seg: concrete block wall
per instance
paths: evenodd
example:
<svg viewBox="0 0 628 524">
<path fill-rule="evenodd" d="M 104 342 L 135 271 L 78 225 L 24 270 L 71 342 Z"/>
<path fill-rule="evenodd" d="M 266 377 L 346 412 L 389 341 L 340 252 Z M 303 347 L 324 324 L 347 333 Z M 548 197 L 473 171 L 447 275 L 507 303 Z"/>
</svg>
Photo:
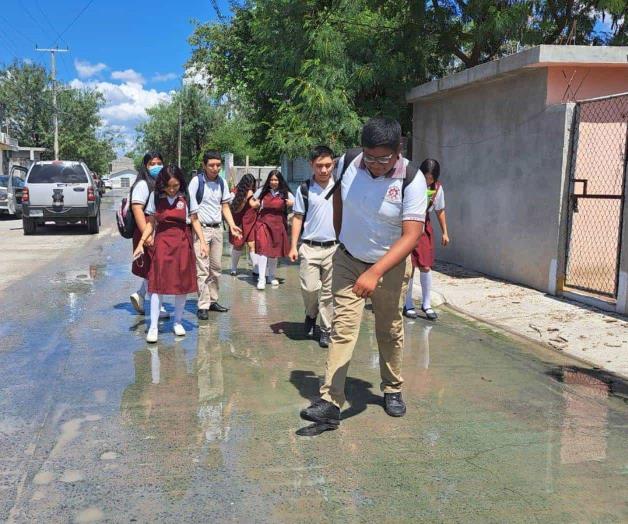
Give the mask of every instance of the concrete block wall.
<svg viewBox="0 0 628 524">
<path fill-rule="evenodd" d="M 569 144 L 570 107 L 560 104 L 547 106 L 547 68 L 520 70 L 515 74 L 417 101 L 414 105 L 413 142 L 413 159 L 419 161 L 431 156 L 441 163 L 441 175 L 446 197 L 448 222 L 452 244 L 444 249 L 438 248 L 436 257 L 491 275 L 555 294 L 560 271 L 559 253 L 564 240 L 561 231 L 563 199 L 568 178 L 566 161 Z M 440 240 L 440 229 L 434 223 L 438 245 Z"/>
</svg>

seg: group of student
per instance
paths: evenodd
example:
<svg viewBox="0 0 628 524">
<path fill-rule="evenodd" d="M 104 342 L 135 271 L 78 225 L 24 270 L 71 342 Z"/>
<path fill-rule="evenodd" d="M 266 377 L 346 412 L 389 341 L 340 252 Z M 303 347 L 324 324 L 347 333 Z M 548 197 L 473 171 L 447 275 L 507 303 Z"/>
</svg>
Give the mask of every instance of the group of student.
<svg viewBox="0 0 628 524">
<path fill-rule="evenodd" d="M 385 409 L 390 416 L 403 416 L 407 410 L 401 394 L 402 385 L 401 366 L 404 339 L 403 316 L 417 318 L 412 296 L 413 270 L 419 268 L 423 299 L 421 307 L 429 321 L 438 318 L 430 304 L 431 271 L 434 261 L 434 240 L 429 211 L 435 210 L 442 232 L 442 245 L 449 244 L 443 189 L 439 181 L 440 167 L 436 160 L 427 159 L 419 166 L 401 156 L 401 129 L 398 121 L 380 117 L 369 120 L 362 129 L 361 148 L 348 151 L 337 160 L 329 146 L 316 146 L 310 156 L 312 175 L 293 195 L 279 170 L 271 171 L 262 187 L 256 188 L 256 178 L 246 173 L 231 192 L 221 177 L 221 154 L 211 150 L 203 156 L 203 171 L 187 187 L 180 168 L 164 165 L 160 153 L 148 153 L 130 195 L 137 228 L 133 241 L 133 273 L 145 280 L 130 300 L 138 313 L 144 314 L 146 302 L 150 303 L 150 323 L 146 341 L 157 342 L 159 318 L 167 315 L 162 306 L 163 295 L 174 295 L 174 332 L 178 337 L 186 334 L 181 322 L 186 294 L 198 293 L 198 319 L 207 320 L 209 311 L 224 312 L 228 309 L 218 303 L 224 220 L 228 226 L 231 249 L 231 275 L 236 275 L 240 258 L 246 245 L 259 291 L 279 284 L 275 274 L 279 258 L 300 259 L 299 275 L 305 311 L 304 334 L 313 336 L 320 315 L 320 347 L 329 348 L 324 382 L 318 400 L 301 412 L 301 417 L 324 429 L 336 429 L 340 422 L 340 410 L 345 401 L 344 386 L 367 297 L 372 301 Z M 290 208 L 294 214 L 289 237 L 287 219 Z"/>
</svg>

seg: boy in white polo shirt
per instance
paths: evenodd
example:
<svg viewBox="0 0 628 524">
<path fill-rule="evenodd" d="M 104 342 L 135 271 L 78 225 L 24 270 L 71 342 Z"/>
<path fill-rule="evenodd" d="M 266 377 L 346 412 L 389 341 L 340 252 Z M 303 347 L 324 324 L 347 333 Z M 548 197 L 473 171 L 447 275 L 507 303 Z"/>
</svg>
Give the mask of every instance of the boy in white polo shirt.
<svg viewBox="0 0 628 524">
<path fill-rule="evenodd" d="M 334 193 L 334 225 L 341 244 L 334 255 L 332 289 L 334 300 L 334 320 L 324 382 L 320 389 L 321 398 L 301 412 L 301 417 L 320 425 L 322 429 L 336 429 L 340 422 L 340 409 L 346 400 L 344 391 L 346 376 L 359 331 L 360 324 L 366 298 L 370 297 L 373 305 L 385 410 L 388 415 L 398 417 L 405 415 L 406 407 L 401 395 L 402 384 L 401 369 L 404 338 L 402 310 L 409 278 L 412 270 L 409 255 L 423 232 L 427 202 L 425 177 L 401 155 L 401 127 L 397 121 L 386 118 L 372 118 L 363 127 L 361 138 L 362 151 L 344 168 L 345 156 L 339 160 L 338 172 L 342 173 L 339 190 Z"/>
<path fill-rule="evenodd" d="M 319 345 L 326 349 L 329 345 L 330 335 L 333 312 L 333 299 L 331 290 L 332 274 L 332 259 L 337 247 L 337 242 L 333 222 L 333 201 L 327 197 L 334 185 L 332 177 L 334 165 L 334 152 L 327 146 L 321 145 L 313 149 L 310 155 L 310 161 L 313 177 L 303 183 L 296 193 L 292 225 L 290 258 L 294 263 L 301 255 L 300 272 L 300 280 L 305 309 L 304 331 L 306 336 L 313 334 L 319 312 L 321 317 Z M 297 252 L 297 243 L 302 231 L 302 244 Z"/>
<path fill-rule="evenodd" d="M 235 225 L 229 204 L 234 196 L 229 190 L 226 183 L 220 176 L 222 161 L 220 151 L 209 151 L 204 154 L 203 161 L 203 172 L 192 179 L 188 187 L 189 196 L 198 206 L 198 216 L 209 250 L 209 257 L 204 257 L 201 252 L 199 239 L 195 237 L 194 244 L 196 260 L 198 291 L 198 303 L 197 316 L 201 321 L 209 318 L 208 311 L 225 312 L 229 309 L 218 303 L 219 283 L 223 245 L 223 237 L 222 222 L 223 216 L 227 223 L 233 236 L 240 238 L 242 233 L 240 228 Z"/>
</svg>

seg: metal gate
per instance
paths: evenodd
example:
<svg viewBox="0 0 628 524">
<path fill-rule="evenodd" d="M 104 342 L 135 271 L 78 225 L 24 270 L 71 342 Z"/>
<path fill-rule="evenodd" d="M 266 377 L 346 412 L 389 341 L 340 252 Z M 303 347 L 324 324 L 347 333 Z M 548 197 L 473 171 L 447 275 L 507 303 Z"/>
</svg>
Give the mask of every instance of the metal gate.
<svg viewBox="0 0 628 524">
<path fill-rule="evenodd" d="M 569 205 L 565 285 L 571 288 L 617 299 L 617 294 L 621 250 L 622 222 L 625 196 L 628 149 L 628 94 L 580 102 L 576 106 L 572 136 L 570 168 Z"/>
</svg>

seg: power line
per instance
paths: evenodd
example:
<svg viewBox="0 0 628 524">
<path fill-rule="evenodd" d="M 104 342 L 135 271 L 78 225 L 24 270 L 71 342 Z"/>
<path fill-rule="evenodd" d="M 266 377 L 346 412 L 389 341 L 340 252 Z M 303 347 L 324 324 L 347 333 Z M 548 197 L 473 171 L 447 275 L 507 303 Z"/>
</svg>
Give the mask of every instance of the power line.
<svg viewBox="0 0 628 524">
<path fill-rule="evenodd" d="M 59 39 L 67 32 L 82 15 L 91 5 L 95 0 L 89 0 L 87 4 L 84 7 L 66 27 L 59 35 Z"/>
</svg>

